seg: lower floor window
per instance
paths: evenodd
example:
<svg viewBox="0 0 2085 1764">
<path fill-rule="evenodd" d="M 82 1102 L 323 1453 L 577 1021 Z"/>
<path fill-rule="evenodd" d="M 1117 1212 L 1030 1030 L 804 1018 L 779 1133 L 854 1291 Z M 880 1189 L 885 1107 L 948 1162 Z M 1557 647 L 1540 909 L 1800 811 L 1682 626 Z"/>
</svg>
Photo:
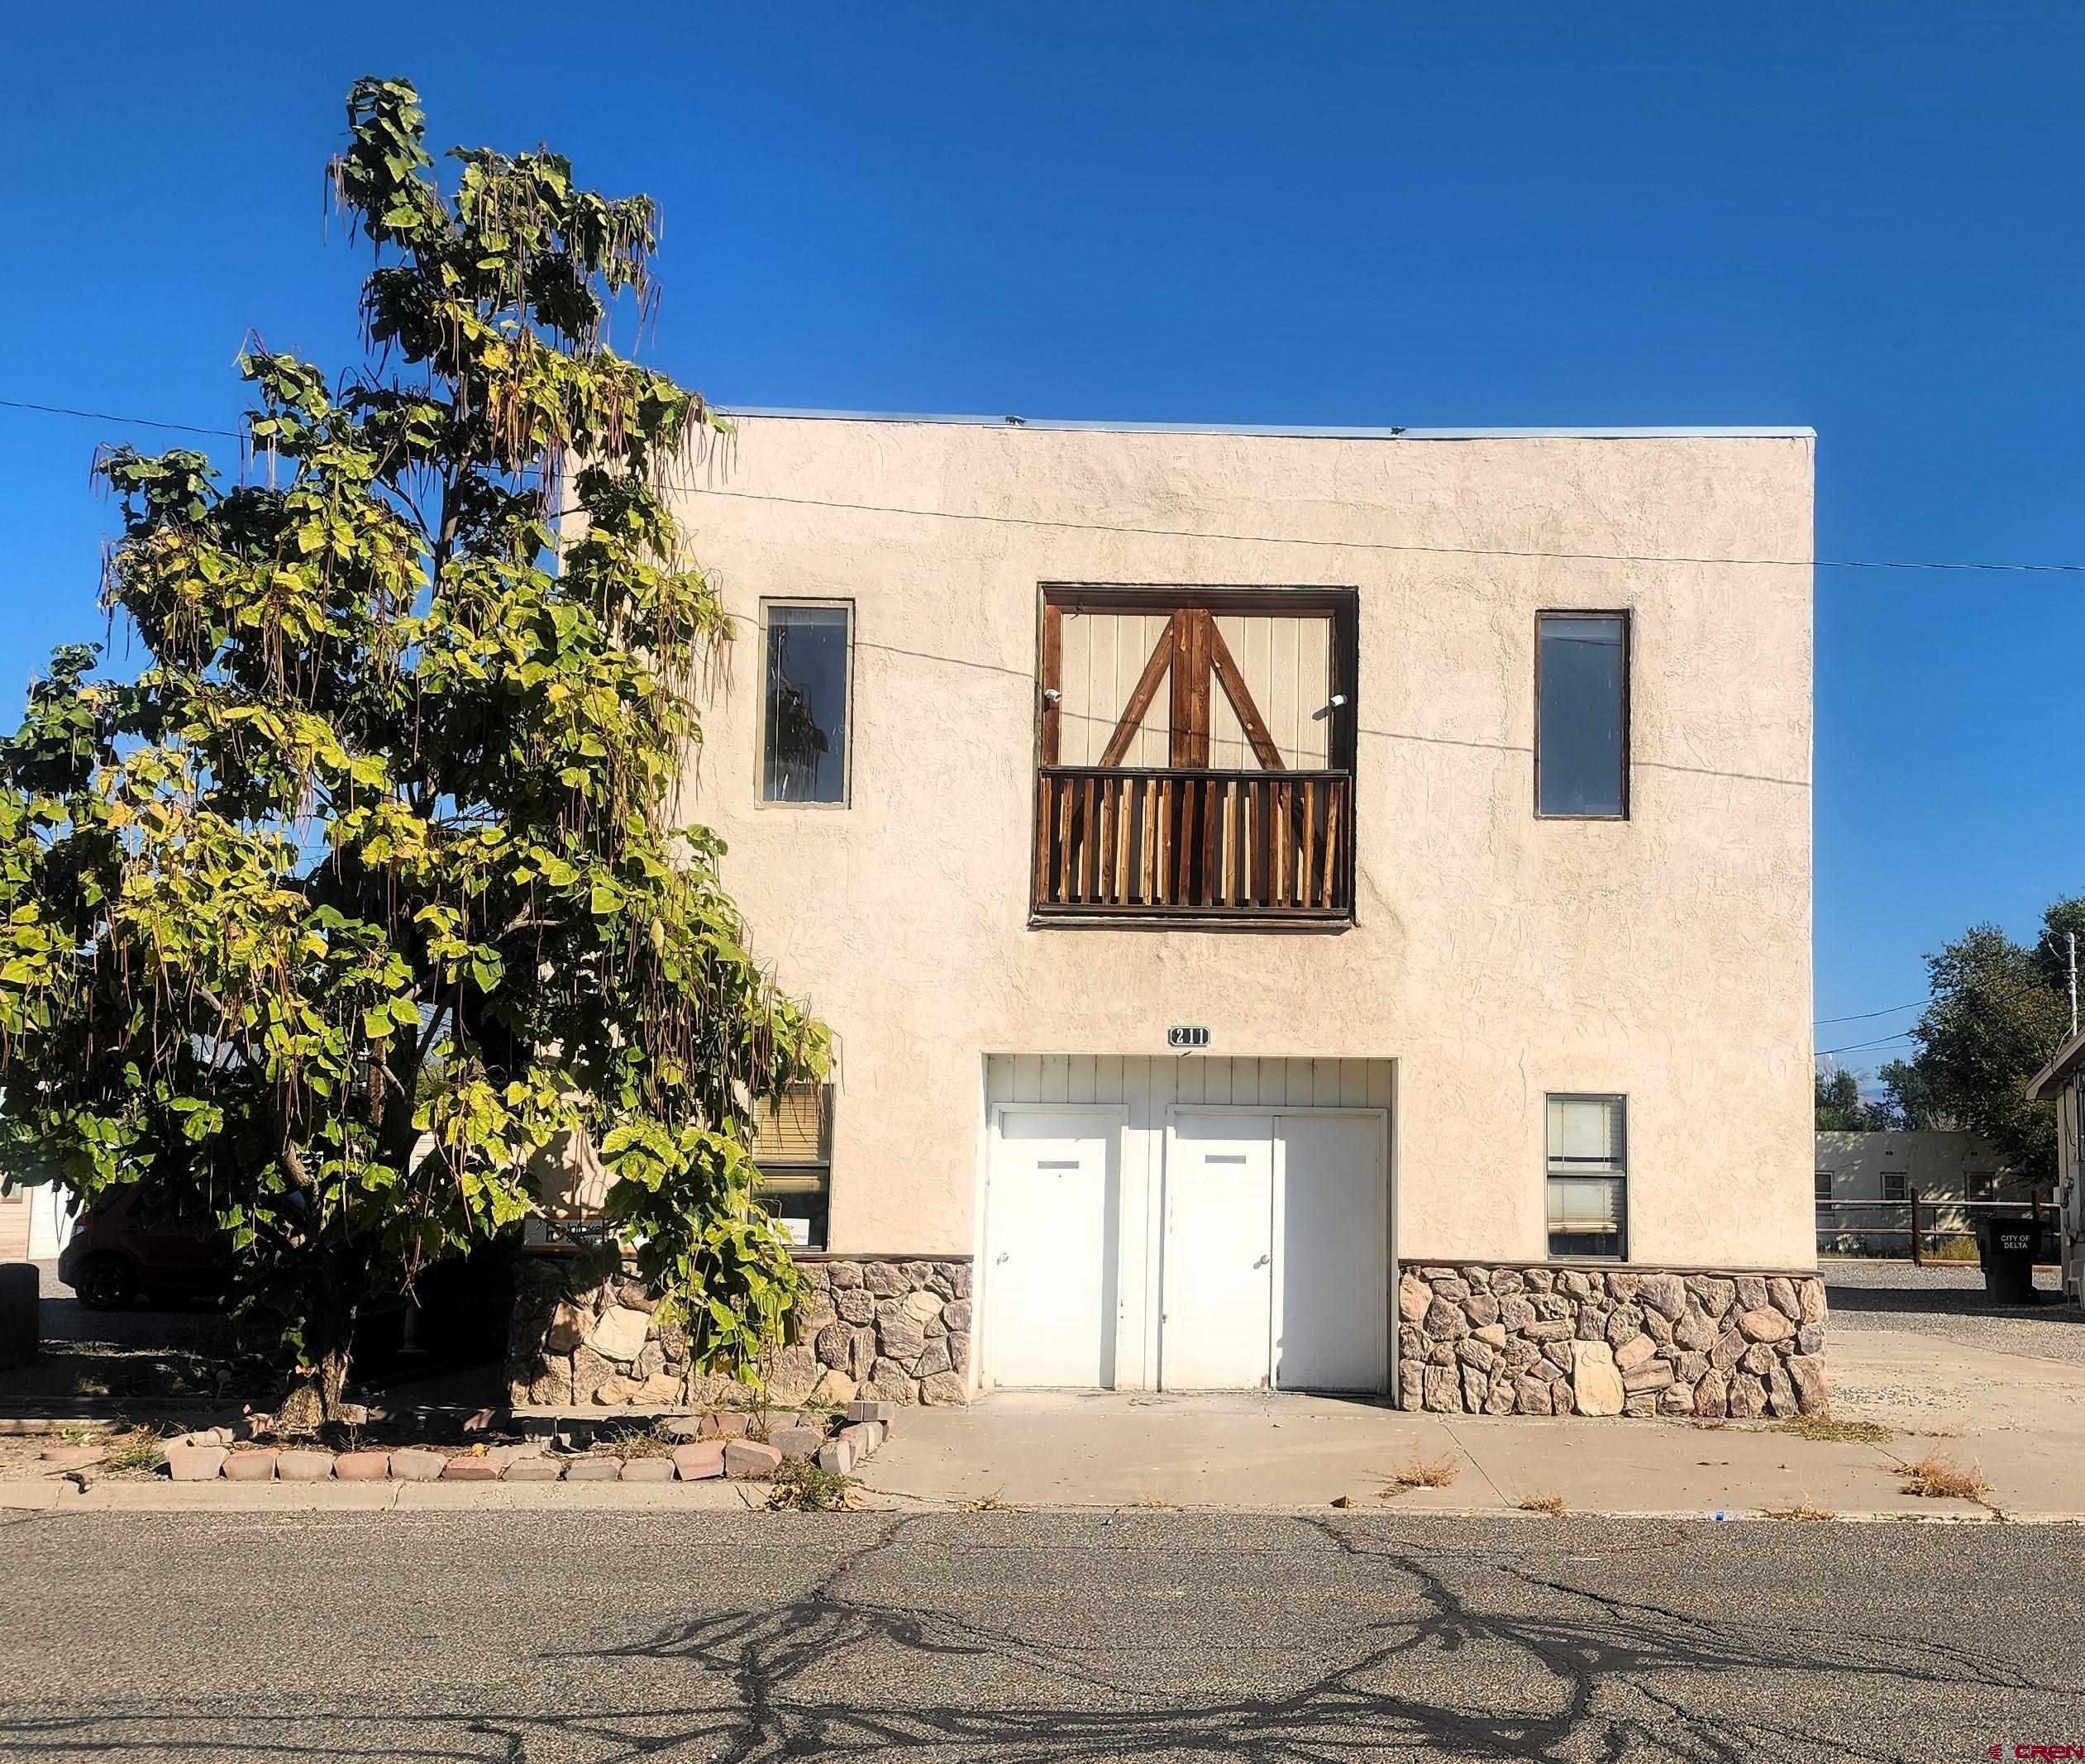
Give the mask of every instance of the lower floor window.
<svg viewBox="0 0 2085 1764">
<path fill-rule="evenodd" d="M 1549 1095 L 1546 1099 L 1548 1250 L 1550 1257 L 1563 1259 L 1624 1259 L 1626 1254 L 1626 1159 L 1625 1099 L 1617 1095 Z"/>
<path fill-rule="evenodd" d="M 790 1088 L 778 1099 L 761 1099 L 756 1116 L 752 1151 L 761 1174 L 756 1196 L 794 1248 L 823 1250 L 828 1247 L 831 1139 L 831 1087 L 801 1085 Z"/>
</svg>

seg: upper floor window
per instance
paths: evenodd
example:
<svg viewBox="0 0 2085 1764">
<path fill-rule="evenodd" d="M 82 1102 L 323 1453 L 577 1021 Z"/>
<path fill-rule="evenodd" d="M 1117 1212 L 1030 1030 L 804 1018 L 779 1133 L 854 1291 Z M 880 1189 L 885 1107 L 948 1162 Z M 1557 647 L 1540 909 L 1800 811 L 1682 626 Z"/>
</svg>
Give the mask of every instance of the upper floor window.
<svg viewBox="0 0 2085 1764">
<path fill-rule="evenodd" d="M 762 799 L 769 802 L 841 804 L 848 801 L 852 609 L 846 603 L 764 601 L 761 607 L 764 675 L 761 739 Z"/>
<path fill-rule="evenodd" d="M 1052 585 L 1042 593 L 1033 906 L 1037 918 L 1300 918 L 1342 922 L 1352 917 L 1357 602 L 1353 590 Z"/>
<path fill-rule="evenodd" d="M 1537 812 L 1540 816 L 1579 818 L 1628 818 L 1629 626 L 1625 613 L 1543 613 L 1538 617 L 1536 770 Z"/>
<path fill-rule="evenodd" d="M 1546 1099 L 1548 1253 L 1554 1258 L 1623 1258 L 1626 1253 L 1626 1101 L 1621 1095 L 1549 1095 Z"/>
</svg>

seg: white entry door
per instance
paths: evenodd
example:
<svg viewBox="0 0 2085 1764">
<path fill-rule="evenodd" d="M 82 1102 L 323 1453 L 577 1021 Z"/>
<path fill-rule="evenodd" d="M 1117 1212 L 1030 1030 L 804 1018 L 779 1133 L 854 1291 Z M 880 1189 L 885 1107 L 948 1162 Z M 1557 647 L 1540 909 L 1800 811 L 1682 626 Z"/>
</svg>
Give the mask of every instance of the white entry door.
<svg viewBox="0 0 2085 1764">
<path fill-rule="evenodd" d="M 1161 1383 L 1171 1390 L 1267 1388 L 1270 1378 L 1272 1304 L 1273 1116 L 1266 1114 L 1178 1112 L 1171 1118 L 1166 1156 L 1160 1341 Z"/>
<path fill-rule="evenodd" d="M 1387 1126 L 1382 1115 L 1284 1113 L 1276 1119 L 1275 1384 L 1281 1389 L 1374 1392 L 1388 1389 L 1388 1223 L 1386 1211 Z"/>
<path fill-rule="evenodd" d="M 999 1110 L 987 1193 L 981 1366 L 988 1383 L 1001 1388 L 1108 1388 L 1114 1383 L 1114 1155 L 1125 1115 L 1119 1108 L 1081 1111 L 1009 1107 Z"/>
<path fill-rule="evenodd" d="M 1172 1390 L 1265 1389 L 1379 1392 L 1388 1388 L 1387 1120 L 1380 1112 L 1177 1110 L 1171 1116 L 1166 1158 L 1159 1356 L 1162 1387 Z"/>
</svg>

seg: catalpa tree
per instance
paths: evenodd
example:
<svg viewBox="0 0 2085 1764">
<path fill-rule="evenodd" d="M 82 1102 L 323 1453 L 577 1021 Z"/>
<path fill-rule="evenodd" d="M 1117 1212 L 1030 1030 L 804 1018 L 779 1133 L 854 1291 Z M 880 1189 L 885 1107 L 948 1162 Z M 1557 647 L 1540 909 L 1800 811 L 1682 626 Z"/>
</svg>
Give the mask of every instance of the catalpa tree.
<svg viewBox="0 0 2085 1764">
<path fill-rule="evenodd" d="M 231 483 L 198 452 L 108 452 L 98 465 L 125 512 L 103 597 L 144 651 L 134 681 L 96 679 L 93 649 L 61 649 L 0 759 L 0 1122 L 17 1170 L 39 1163 L 88 1204 L 127 1184 L 208 1215 L 230 1237 L 246 1296 L 278 1315 L 322 1414 L 338 1404 L 359 1307 L 532 1212 L 532 1166 L 560 1147 L 590 1144 L 612 1176 L 607 1206 L 707 1369 L 744 1371 L 790 1328 L 796 1285 L 786 1248 L 754 1200 L 749 1113 L 760 1097 L 823 1070 L 824 1035 L 751 961 L 707 832 L 672 825 L 676 778 L 699 732 L 691 687 L 728 622 L 669 513 L 663 473 L 723 423 L 698 396 L 604 346 L 610 304 L 648 302 L 655 207 L 578 188 L 563 158 L 460 150 L 448 189 L 437 178 L 411 85 L 365 79 L 347 101 L 351 143 L 331 169 L 339 202 L 377 253 L 361 305 L 373 360 L 335 387 L 307 363 L 255 347 L 240 364 L 255 394 L 246 470 Z"/>
</svg>

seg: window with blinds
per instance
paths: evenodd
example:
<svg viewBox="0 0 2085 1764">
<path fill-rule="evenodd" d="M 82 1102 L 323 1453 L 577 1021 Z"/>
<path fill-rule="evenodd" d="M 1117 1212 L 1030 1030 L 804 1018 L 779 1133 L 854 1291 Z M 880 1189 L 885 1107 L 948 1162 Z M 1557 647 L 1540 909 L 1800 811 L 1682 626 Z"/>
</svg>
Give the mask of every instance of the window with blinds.
<svg viewBox="0 0 2085 1764">
<path fill-rule="evenodd" d="M 759 1199 L 796 1248 L 827 1248 L 830 1176 L 832 1096 L 831 1086 L 801 1085 L 790 1088 L 779 1098 L 762 1098 L 757 1103 L 754 1117 L 753 1154 L 761 1173 Z"/>
<path fill-rule="evenodd" d="M 1622 1259 L 1625 1255 L 1626 1205 L 1626 1149 L 1625 1099 L 1620 1096 L 1551 1095 L 1546 1099 L 1548 1252 L 1552 1257 L 1572 1259 Z"/>
</svg>

